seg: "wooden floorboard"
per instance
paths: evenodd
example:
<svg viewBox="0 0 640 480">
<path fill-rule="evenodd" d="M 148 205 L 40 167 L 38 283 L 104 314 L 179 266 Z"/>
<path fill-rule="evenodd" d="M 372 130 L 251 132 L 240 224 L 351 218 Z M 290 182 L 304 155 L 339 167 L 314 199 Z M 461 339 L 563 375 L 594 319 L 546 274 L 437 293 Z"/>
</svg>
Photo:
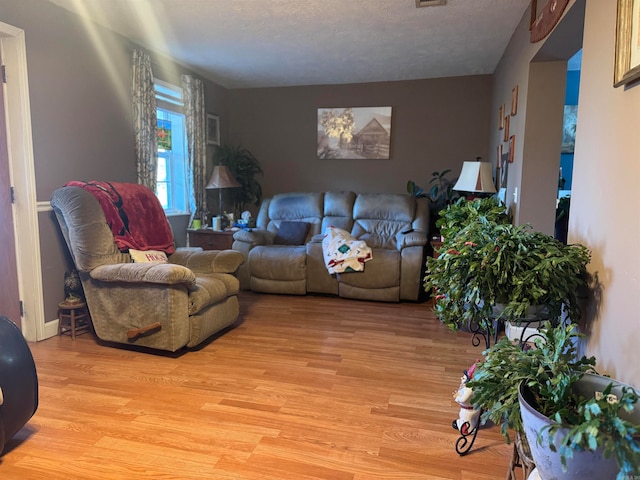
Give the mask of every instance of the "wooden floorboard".
<svg viewBox="0 0 640 480">
<path fill-rule="evenodd" d="M 482 347 L 472 347 L 469 333 L 448 331 L 433 315 L 428 303 L 385 304 L 328 297 L 263 295 L 246 292 L 240 294 L 241 316 L 237 325 L 198 350 L 178 355 L 160 355 L 99 344 L 90 332 L 73 341 L 66 335 L 30 345 L 38 368 L 40 405 L 36 414 L 11 441 L 0 460 L 0 477 L 4 480 L 144 479 L 377 480 L 484 480 L 505 478 L 511 452 L 496 427 L 481 429 L 471 454 L 460 458 L 454 450 L 458 435 L 450 423 L 459 415 L 452 394 L 458 387 L 462 371 L 481 356 Z"/>
</svg>

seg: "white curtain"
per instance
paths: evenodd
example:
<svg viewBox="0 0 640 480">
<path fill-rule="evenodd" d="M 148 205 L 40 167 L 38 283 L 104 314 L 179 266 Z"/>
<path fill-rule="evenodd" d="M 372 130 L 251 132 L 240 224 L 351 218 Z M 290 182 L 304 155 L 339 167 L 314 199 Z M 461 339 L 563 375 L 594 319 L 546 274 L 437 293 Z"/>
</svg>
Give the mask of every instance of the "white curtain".
<svg viewBox="0 0 640 480">
<path fill-rule="evenodd" d="M 189 179 L 189 196 L 192 218 L 201 218 L 207 211 L 205 186 L 207 181 L 206 176 L 206 118 L 204 85 L 202 80 L 189 75 L 182 75 L 183 98 L 185 110 L 189 165 L 188 171 Z"/>
<path fill-rule="evenodd" d="M 137 182 L 146 186 L 155 192 L 157 175 L 157 116 L 153 74 L 149 55 L 144 52 L 134 49 L 132 55 L 132 88 L 135 141 Z"/>
</svg>

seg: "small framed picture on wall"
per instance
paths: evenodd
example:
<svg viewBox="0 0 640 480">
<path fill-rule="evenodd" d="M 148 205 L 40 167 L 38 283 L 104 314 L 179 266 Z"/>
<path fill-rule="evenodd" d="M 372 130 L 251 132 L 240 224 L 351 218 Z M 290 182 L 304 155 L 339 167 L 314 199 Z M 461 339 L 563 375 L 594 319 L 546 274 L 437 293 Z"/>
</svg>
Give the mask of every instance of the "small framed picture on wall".
<svg viewBox="0 0 640 480">
<path fill-rule="evenodd" d="M 218 115 L 211 114 L 207 114 L 206 128 L 207 144 L 210 145 L 220 145 L 220 119 Z"/>
</svg>

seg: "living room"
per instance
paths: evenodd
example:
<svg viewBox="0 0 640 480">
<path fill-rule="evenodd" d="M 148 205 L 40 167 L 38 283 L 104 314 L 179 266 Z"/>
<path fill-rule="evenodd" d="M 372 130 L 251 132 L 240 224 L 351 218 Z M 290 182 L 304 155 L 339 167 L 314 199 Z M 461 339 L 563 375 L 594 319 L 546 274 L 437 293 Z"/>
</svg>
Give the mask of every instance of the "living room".
<svg viewBox="0 0 640 480">
<path fill-rule="evenodd" d="M 502 104 L 510 103 L 513 87 L 519 86 L 519 107 L 510 127 L 516 137 L 515 160 L 509 174 L 507 197 L 519 224 L 531 222 L 540 230 L 550 232 L 553 222 L 554 186 L 544 181 L 554 170 L 543 140 L 551 126 L 535 122 L 544 115 L 545 99 L 560 95 L 548 87 L 548 78 L 557 79 L 565 61 L 581 46 L 583 53 L 579 124 L 576 138 L 569 241 L 583 243 L 593 252 L 589 270 L 598 276 L 601 291 L 585 351 L 598 357 L 604 372 L 630 384 L 640 385 L 640 355 L 635 344 L 640 332 L 632 301 L 640 291 L 640 254 L 633 241 L 640 236 L 637 207 L 631 193 L 640 179 L 637 133 L 640 92 L 637 87 L 613 88 L 616 20 L 616 1 L 570 1 L 564 18 L 549 38 L 534 44 L 529 42 L 529 13 L 525 11 L 493 75 L 350 85 L 228 90 L 212 82 L 207 83 L 207 111 L 220 113 L 223 140 L 251 148 L 265 168 L 264 189 L 266 196 L 283 191 L 336 189 L 403 193 L 407 179 L 426 182 L 433 170 L 460 169 L 462 162 L 479 156 L 493 161 L 499 141 L 497 112 Z M 72 179 L 135 181 L 133 138 L 130 127 L 130 108 L 125 101 L 129 86 L 129 41 L 102 28 L 98 39 L 108 47 L 109 69 L 90 41 L 82 21 L 55 5 L 36 0 L 0 0 L 1 21 L 23 31 L 27 46 L 28 86 L 32 134 L 33 192 L 38 211 L 20 219 L 20 223 L 33 223 L 39 259 L 34 269 L 41 278 L 32 283 L 42 293 L 27 304 L 23 329 L 35 337 L 45 338 L 63 292 L 63 277 L 68 265 L 68 256 L 49 206 L 52 191 Z M 340 176 L 315 158 L 315 108 L 348 104 L 390 104 L 396 116 L 392 160 L 347 164 Z M 166 59 L 154 56 L 158 76 L 174 83 L 181 66 L 167 67 Z"/>
</svg>

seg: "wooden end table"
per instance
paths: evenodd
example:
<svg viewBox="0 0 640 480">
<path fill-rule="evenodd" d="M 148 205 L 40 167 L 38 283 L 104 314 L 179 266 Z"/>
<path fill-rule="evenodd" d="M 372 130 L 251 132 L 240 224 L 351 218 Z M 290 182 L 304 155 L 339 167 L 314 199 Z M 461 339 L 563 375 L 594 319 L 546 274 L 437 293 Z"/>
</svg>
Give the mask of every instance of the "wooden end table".
<svg viewBox="0 0 640 480">
<path fill-rule="evenodd" d="M 200 247 L 204 250 L 225 250 L 232 249 L 234 231 L 228 230 L 220 231 L 216 231 L 212 229 L 200 229 L 196 230 L 192 229 L 188 229 L 188 244 L 192 247 Z"/>
</svg>

